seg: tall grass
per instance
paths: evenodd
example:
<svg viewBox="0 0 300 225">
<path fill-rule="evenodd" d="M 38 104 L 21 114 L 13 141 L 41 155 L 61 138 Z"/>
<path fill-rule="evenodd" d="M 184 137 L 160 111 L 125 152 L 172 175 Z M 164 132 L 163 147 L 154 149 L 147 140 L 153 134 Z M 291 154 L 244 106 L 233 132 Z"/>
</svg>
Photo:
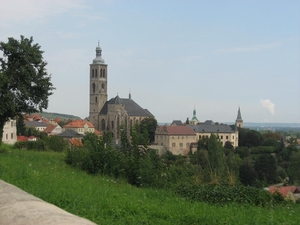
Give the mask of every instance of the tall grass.
<svg viewBox="0 0 300 225">
<path fill-rule="evenodd" d="M 272 208 L 262 208 L 258 207 L 242 206 L 235 204 L 223 206 L 223 207 L 205 203 L 193 202 L 174 196 L 172 191 L 141 188 L 134 187 L 121 180 L 114 180 L 108 177 L 98 176 L 92 176 L 71 167 L 64 163 L 65 154 L 52 152 L 39 152 L 23 150 L 15 150 L 10 147 L 1 145 L 0 148 L 0 179 L 17 186 L 26 191 L 46 201 L 56 205 L 74 214 L 84 217 L 93 221 L 98 224 L 210 224 L 273 224 L 298 224 L 300 220 L 300 205 L 288 206 L 279 206 Z"/>
</svg>

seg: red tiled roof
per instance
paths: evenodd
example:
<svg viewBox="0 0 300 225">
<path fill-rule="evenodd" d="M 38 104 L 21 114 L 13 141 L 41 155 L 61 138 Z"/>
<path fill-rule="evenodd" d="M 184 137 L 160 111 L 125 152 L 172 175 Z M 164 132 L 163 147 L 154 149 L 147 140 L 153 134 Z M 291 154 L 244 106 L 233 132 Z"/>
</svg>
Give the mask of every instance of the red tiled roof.
<svg viewBox="0 0 300 225">
<path fill-rule="evenodd" d="M 28 141 L 28 138 L 24 136 L 17 136 L 17 141 Z"/>
<path fill-rule="evenodd" d="M 89 128 L 94 128 L 94 125 L 88 121 L 82 120 L 75 120 L 71 122 L 64 126 L 64 128 L 84 128 L 84 125 L 87 124 Z"/>
<path fill-rule="evenodd" d="M 83 146 L 83 145 L 80 139 L 72 139 L 74 138 L 70 139 L 69 142 L 74 146 L 78 146 L 76 147 L 82 146 Z"/>
<path fill-rule="evenodd" d="M 96 135 L 102 135 L 102 132 L 99 131 L 95 129 L 94 132 Z"/>
<path fill-rule="evenodd" d="M 300 193 L 300 191 L 296 186 L 292 186 L 278 187 L 272 186 L 269 188 L 269 192 L 273 193 L 278 192 L 284 196 L 285 197 L 290 190 L 293 193 Z"/>
<path fill-rule="evenodd" d="M 195 135 L 195 132 L 188 126 L 166 126 L 168 134 L 171 135 Z M 163 131 L 164 127 L 165 126 L 160 126 L 160 130 Z"/>
<path fill-rule="evenodd" d="M 49 124 L 43 131 L 43 132 L 50 133 L 55 129 L 57 125 L 55 125 Z"/>
</svg>

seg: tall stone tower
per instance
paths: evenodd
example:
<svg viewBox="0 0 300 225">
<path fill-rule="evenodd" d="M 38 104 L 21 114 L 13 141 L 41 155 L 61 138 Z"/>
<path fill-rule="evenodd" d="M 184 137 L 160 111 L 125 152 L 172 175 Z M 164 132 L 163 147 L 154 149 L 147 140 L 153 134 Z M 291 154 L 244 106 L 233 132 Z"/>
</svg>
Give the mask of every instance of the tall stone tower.
<svg viewBox="0 0 300 225">
<path fill-rule="evenodd" d="M 242 128 L 243 126 L 243 121 L 241 116 L 240 107 L 239 107 L 236 121 L 236 125 L 237 129 L 238 127 Z"/>
<path fill-rule="evenodd" d="M 89 121 L 97 128 L 95 129 L 99 129 L 98 114 L 99 116 L 100 111 L 106 102 L 107 100 L 107 65 L 102 57 L 102 51 L 98 41 L 98 45 L 96 48 L 96 58 L 94 59 L 92 64 L 90 64 L 90 99 L 89 103 L 90 107 L 89 114 Z"/>
</svg>

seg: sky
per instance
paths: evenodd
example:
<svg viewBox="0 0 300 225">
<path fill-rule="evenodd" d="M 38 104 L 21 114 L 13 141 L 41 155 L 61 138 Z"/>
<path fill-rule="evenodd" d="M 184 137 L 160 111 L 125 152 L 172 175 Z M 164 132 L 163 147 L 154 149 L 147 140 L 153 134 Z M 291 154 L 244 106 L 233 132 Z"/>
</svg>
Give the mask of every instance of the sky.
<svg viewBox="0 0 300 225">
<path fill-rule="evenodd" d="M 95 50 L 99 40 L 102 51 L 102 56 L 108 66 L 108 100 L 118 95 L 122 98 L 127 98 L 130 92 L 133 100 L 151 112 L 160 123 L 168 123 L 174 120 L 186 121 L 187 117 L 192 118 L 194 107 L 199 121 L 212 120 L 216 122 L 234 122 L 240 106 L 243 122 L 300 123 L 300 0 L 266 0 L 262 1 L 230 0 L 188 0 L 184 1 L 172 0 L 46 0 L 0 0 L 1 11 L 0 16 L 0 41 L 7 42 L 8 36 L 19 40 L 21 35 L 32 38 L 42 47 L 44 60 L 48 63 L 47 70 L 56 89 L 49 99 L 49 108 L 44 111 L 75 115 L 85 119 L 89 113 L 89 67 L 95 57 Z"/>
</svg>

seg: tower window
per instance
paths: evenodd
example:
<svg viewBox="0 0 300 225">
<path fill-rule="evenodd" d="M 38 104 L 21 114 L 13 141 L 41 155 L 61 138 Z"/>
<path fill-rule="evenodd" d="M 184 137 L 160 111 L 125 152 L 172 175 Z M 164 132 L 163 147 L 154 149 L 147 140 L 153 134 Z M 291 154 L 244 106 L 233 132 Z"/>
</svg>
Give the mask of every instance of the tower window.
<svg viewBox="0 0 300 225">
<path fill-rule="evenodd" d="M 93 89 L 93 93 L 95 93 L 95 85 L 96 87 L 95 83 L 93 83 L 92 88 Z"/>
<path fill-rule="evenodd" d="M 97 79 L 98 72 L 96 68 L 95 71 L 95 76 Z"/>
<path fill-rule="evenodd" d="M 94 78 L 94 69 L 92 69 L 92 78 Z"/>
<path fill-rule="evenodd" d="M 111 121 L 111 128 L 114 129 L 114 121 Z"/>
<path fill-rule="evenodd" d="M 97 97 L 95 97 L 95 101 L 97 104 Z"/>
<path fill-rule="evenodd" d="M 100 77 L 104 76 L 103 75 L 102 72 L 103 74 L 102 68 L 100 71 Z"/>
<path fill-rule="evenodd" d="M 103 69 L 103 78 L 105 78 L 105 69 Z"/>
</svg>

